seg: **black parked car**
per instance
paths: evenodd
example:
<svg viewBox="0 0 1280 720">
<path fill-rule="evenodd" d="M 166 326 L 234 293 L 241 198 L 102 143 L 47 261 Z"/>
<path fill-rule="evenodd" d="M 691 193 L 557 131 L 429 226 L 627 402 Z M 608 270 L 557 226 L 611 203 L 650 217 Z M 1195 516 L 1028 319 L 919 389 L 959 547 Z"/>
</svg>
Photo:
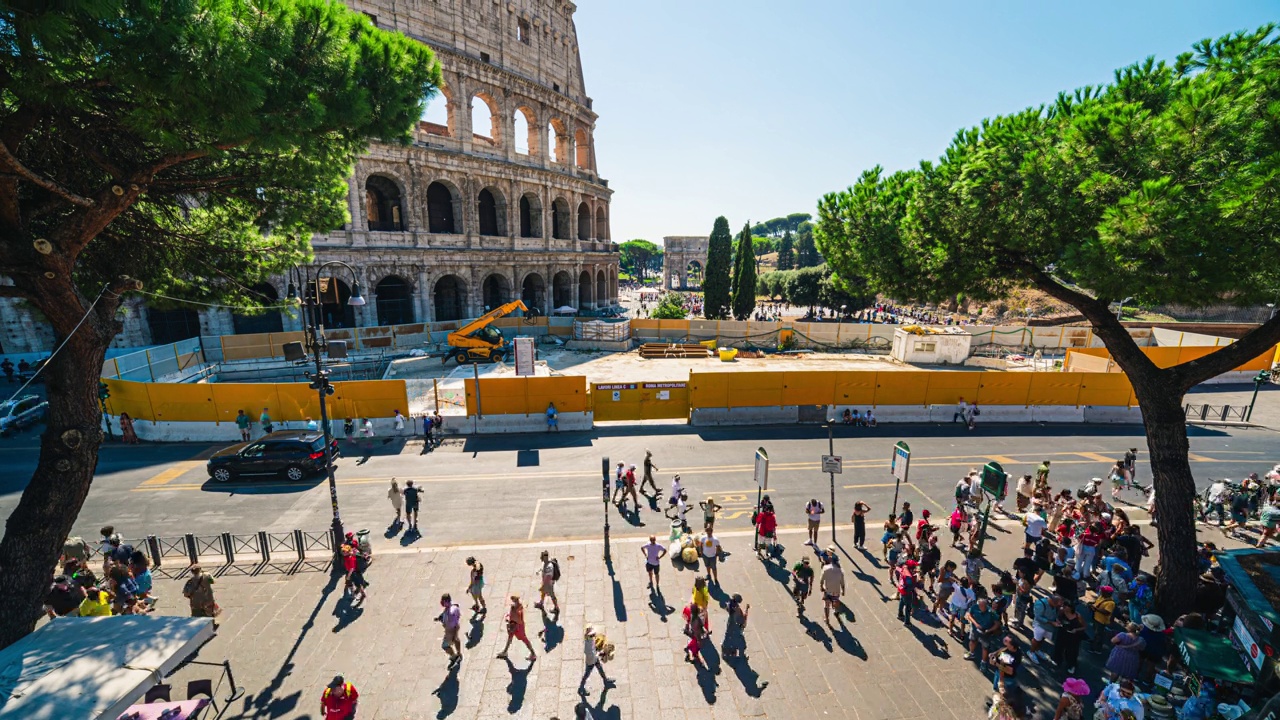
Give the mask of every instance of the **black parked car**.
<svg viewBox="0 0 1280 720">
<path fill-rule="evenodd" d="M 296 481 L 305 479 L 309 475 L 323 471 L 326 466 L 324 455 L 324 434 L 318 431 L 278 431 L 253 441 L 234 445 L 217 452 L 208 460 L 207 469 L 210 477 L 219 482 L 230 481 L 240 476 L 263 475 L 281 475 L 290 480 Z M 333 457 L 338 458 L 340 453 L 337 440 L 333 438 L 331 446 Z"/>
</svg>

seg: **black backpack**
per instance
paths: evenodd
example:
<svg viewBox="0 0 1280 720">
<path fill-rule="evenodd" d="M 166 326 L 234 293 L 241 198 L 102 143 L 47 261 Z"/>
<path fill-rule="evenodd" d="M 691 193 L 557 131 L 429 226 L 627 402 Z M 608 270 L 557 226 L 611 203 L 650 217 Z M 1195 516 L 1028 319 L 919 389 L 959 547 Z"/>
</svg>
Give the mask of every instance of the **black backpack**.
<svg viewBox="0 0 1280 720">
<path fill-rule="evenodd" d="M 551 559 L 552 569 L 552 575 L 553 581 L 558 582 L 561 577 L 561 572 L 559 564 L 557 559 Z"/>
</svg>

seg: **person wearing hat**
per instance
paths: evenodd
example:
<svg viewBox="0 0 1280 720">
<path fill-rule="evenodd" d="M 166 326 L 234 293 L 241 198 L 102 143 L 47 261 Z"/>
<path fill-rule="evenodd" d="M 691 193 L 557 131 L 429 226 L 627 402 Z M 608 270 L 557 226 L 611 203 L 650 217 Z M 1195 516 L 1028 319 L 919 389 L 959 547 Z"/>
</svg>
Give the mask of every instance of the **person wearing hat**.
<svg viewBox="0 0 1280 720">
<path fill-rule="evenodd" d="M 1143 720 L 1145 709 L 1141 701 L 1136 696 L 1136 689 L 1132 680 L 1123 679 L 1105 686 L 1097 698 L 1095 704 L 1097 711 L 1096 717 L 1100 716 L 1104 720 L 1120 720 L 1126 714 L 1132 715 L 1135 720 Z"/>
<path fill-rule="evenodd" d="M 606 688 L 614 687 L 615 682 L 606 676 L 596 644 L 597 630 L 591 625 L 587 625 L 584 630 L 584 654 L 585 668 L 578 691 L 580 695 L 584 696 L 588 694 L 585 684 L 593 669 L 598 672 Z"/>
<path fill-rule="evenodd" d="M 1026 512 L 1034 491 L 1034 486 L 1032 476 L 1028 474 L 1024 474 L 1017 480 L 1016 487 L 1016 508 L 1018 512 Z"/>
<path fill-rule="evenodd" d="M 345 681 L 343 675 L 336 675 L 322 693 L 321 702 L 321 717 L 325 720 L 355 720 L 359 694 L 353 684 Z"/>
<path fill-rule="evenodd" d="M 1142 663 L 1139 673 L 1139 678 L 1145 677 L 1149 670 L 1152 678 L 1164 662 L 1168 646 L 1165 623 L 1159 615 L 1150 613 L 1141 616 L 1141 627 L 1139 631 L 1139 636 L 1145 643 L 1141 652 Z"/>
<path fill-rule="evenodd" d="M 191 617 L 215 617 L 220 613 L 220 609 L 215 600 L 212 588 L 214 580 L 211 576 L 204 573 L 201 566 L 197 564 L 190 567 L 191 577 L 185 582 L 182 593 L 189 600 Z"/>
<path fill-rule="evenodd" d="M 639 485 L 640 492 L 643 493 L 646 484 L 650 485 L 655 501 L 661 492 L 656 485 L 653 475 L 654 471 L 659 470 L 652 460 L 652 450 L 646 449 L 643 464 L 643 470 L 642 479 Z"/>
<path fill-rule="evenodd" d="M 80 605 L 86 596 L 86 592 L 82 587 L 72 584 L 70 578 L 65 575 L 60 575 L 54 578 L 52 586 L 46 598 L 44 609 L 47 616 L 51 619 L 76 615 Z"/>
<path fill-rule="evenodd" d="M 617 462 L 615 470 L 615 482 L 614 489 L 610 499 L 612 503 L 621 508 L 626 498 L 626 482 L 625 478 L 626 472 L 626 466 L 624 462 Z"/>
<path fill-rule="evenodd" d="M 1068 677 L 1063 684 L 1063 693 L 1058 704 L 1053 720 L 1081 720 L 1083 716 L 1085 699 L 1090 693 L 1090 688 L 1084 680 L 1078 678 Z"/>
<path fill-rule="evenodd" d="M 804 611 L 804 604 L 811 591 L 815 573 L 812 567 L 808 556 L 803 556 L 801 561 L 793 566 L 791 576 L 794 583 L 792 590 L 792 595 L 797 605 L 798 614 L 803 615 Z"/>
</svg>

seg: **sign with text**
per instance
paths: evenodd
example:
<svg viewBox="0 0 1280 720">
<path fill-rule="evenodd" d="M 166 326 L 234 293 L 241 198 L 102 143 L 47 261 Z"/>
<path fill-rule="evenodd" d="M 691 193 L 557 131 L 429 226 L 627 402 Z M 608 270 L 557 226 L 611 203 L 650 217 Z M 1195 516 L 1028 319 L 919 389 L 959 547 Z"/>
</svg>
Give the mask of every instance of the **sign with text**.
<svg viewBox="0 0 1280 720">
<path fill-rule="evenodd" d="M 903 482 L 908 482 L 908 475 L 910 452 L 909 446 L 905 442 L 899 441 L 894 448 L 891 460 L 891 473 L 894 477 Z"/>
<path fill-rule="evenodd" d="M 995 497 L 1000 498 L 1005 495 L 1007 479 L 1007 475 L 999 463 L 993 461 L 986 464 L 983 468 L 981 476 L 981 486 L 983 490 Z"/>
<path fill-rule="evenodd" d="M 637 389 L 637 384 L 633 383 L 617 383 L 613 384 L 596 384 L 595 387 L 600 390 L 633 390 Z"/>
<path fill-rule="evenodd" d="M 842 456 L 822 455 L 822 471 L 827 473 L 842 474 Z"/>
<path fill-rule="evenodd" d="M 640 385 L 644 389 L 682 389 L 687 387 L 687 382 L 647 382 Z"/>
<path fill-rule="evenodd" d="M 759 488 L 763 489 L 767 489 L 768 485 L 768 457 L 764 448 L 758 448 L 755 455 L 755 459 L 754 476 Z"/>
<path fill-rule="evenodd" d="M 516 337 L 514 341 L 515 357 L 515 372 L 517 376 L 533 376 L 535 372 L 535 366 L 536 350 L 533 337 Z"/>
</svg>

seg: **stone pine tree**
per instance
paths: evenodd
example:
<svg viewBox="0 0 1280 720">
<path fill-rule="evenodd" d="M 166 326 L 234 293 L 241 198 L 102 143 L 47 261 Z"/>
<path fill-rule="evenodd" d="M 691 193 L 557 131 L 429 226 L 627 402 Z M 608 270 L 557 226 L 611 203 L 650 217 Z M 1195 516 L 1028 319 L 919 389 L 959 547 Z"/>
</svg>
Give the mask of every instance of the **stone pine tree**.
<svg viewBox="0 0 1280 720">
<path fill-rule="evenodd" d="M 790 230 L 787 230 L 780 241 L 777 260 L 777 270 L 784 271 L 794 269 L 795 265 L 795 253 L 794 238 Z"/>
<path fill-rule="evenodd" d="M 1273 302 L 1280 280 L 1280 215 L 1275 210 L 1280 160 L 1280 39 L 1274 26 L 1200 43 L 1170 66 L 1152 59 L 1118 71 L 1112 84 L 1061 95 L 1052 105 L 990 120 L 958 134 L 939 161 L 885 176 L 878 167 L 864 173 L 852 187 L 820 201 L 818 235 L 824 256 L 843 277 L 866 276 L 872 289 L 900 299 L 944 300 L 961 294 L 981 300 L 998 299 L 1017 287 L 1033 287 L 1079 310 L 1130 381 L 1143 418 L 1155 495 L 1160 563 L 1155 600 L 1167 618 L 1192 610 L 1197 588 L 1195 494 L 1182 398 L 1191 387 L 1262 356 L 1269 357 L 1280 336 L 1280 314 L 1204 357 L 1160 368 L 1136 343 L 1108 305 L 1131 296 L 1139 303 L 1203 306 L 1225 303 L 1245 305 Z"/>
<path fill-rule="evenodd" d="M 352 164 L 371 139 L 406 142 L 426 100 L 441 84 L 440 65 L 425 44 L 375 27 L 368 18 L 337 3 L 308 0 L 98 0 L 88 3 L 0 3 L 0 278 L 0 296 L 21 298 L 45 316 L 61 343 L 41 374 L 48 390 L 49 409 L 36 467 L 0 540 L 0 593 L 8 610 L 0 620 L 0 648 L 32 631 L 64 542 L 90 489 L 103 434 L 97 392 L 105 351 L 121 329 L 120 304 L 131 293 L 145 290 L 187 300 L 257 306 L 247 288 L 310 258 L 310 236 L 344 225 Z"/>
<path fill-rule="evenodd" d="M 815 243 L 812 224 L 805 222 L 797 231 L 795 244 L 796 248 L 796 255 L 795 268 L 798 269 L 816 266 L 823 263 Z"/>
<path fill-rule="evenodd" d="M 708 319 L 728 319 L 731 306 L 731 265 L 734 253 L 733 242 L 727 219 L 722 216 L 715 220 L 712 232 L 709 238 L 707 262 L 702 283 L 704 298 L 704 317 Z"/>
<path fill-rule="evenodd" d="M 756 263 L 754 253 L 754 242 L 751 234 L 750 223 L 746 223 L 738 236 L 735 267 L 733 282 L 732 310 L 735 320 L 748 320 L 755 308 L 756 298 Z"/>
</svg>

